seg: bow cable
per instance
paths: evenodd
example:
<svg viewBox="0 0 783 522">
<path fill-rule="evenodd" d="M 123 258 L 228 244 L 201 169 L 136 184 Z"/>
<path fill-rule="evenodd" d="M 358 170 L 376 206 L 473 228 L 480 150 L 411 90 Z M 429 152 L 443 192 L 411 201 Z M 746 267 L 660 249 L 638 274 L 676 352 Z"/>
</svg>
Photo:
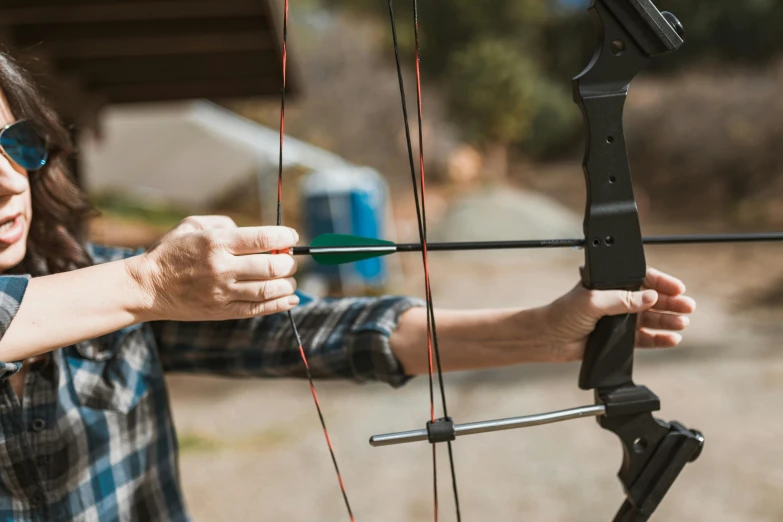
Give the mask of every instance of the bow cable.
<svg viewBox="0 0 783 522">
<path fill-rule="evenodd" d="M 419 198 L 407 107 L 393 5 L 393 0 L 388 0 L 388 4 L 402 108 L 406 138 L 406 142 L 414 196 L 424 271 L 427 314 L 427 340 L 429 375 L 430 409 L 431 422 L 435 423 L 434 377 L 433 353 L 436 365 L 442 408 L 444 417 L 448 418 L 448 414 L 435 319 L 429 272 L 427 249 L 426 203 L 425 178 L 423 151 L 422 109 L 418 21 L 418 7 L 417 0 L 413 0 L 414 31 L 417 91 L 419 156 L 421 199 Z M 461 522 L 461 517 L 453 453 L 451 441 L 447 441 L 452 487 L 454 496 L 457 520 Z M 436 444 L 432 443 L 433 467 L 434 517 L 436 522 L 438 518 L 438 498 Z"/>
<path fill-rule="evenodd" d="M 316 390 L 301 337 L 290 309 L 287 314 L 298 348 L 304 367 L 314 402 L 338 481 L 347 512 L 351 522 L 355 521 L 346 490 L 339 468 L 330 435 L 329 435 Z M 289 0 L 284 0 L 283 36 L 282 41 L 282 79 L 281 98 L 279 160 L 277 200 L 277 227 L 282 225 L 283 148 L 284 142 L 285 101 L 287 60 L 287 35 Z"/>
</svg>

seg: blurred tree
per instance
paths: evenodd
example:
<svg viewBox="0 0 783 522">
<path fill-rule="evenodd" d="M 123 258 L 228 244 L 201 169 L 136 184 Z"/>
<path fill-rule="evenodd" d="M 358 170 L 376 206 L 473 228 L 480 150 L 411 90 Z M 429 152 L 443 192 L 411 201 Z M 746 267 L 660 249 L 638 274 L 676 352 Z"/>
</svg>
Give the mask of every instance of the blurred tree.
<svg viewBox="0 0 783 522">
<path fill-rule="evenodd" d="M 570 79 L 589 61 L 595 34 L 590 19 L 584 12 L 589 0 L 493 0 L 486 2 L 471 0 L 448 0 L 444 2 L 420 1 L 419 18 L 422 54 L 422 72 L 428 80 L 440 84 L 449 98 L 450 117 L 464 133 L 464 138 L 481 149 L 493 174 L 503 177 L 509 151 L 519 151 L 535 159 L 552 156 L 576 149 L 581 129 L 581 118 L 570 98 Z M 783 50 L 783 33 L 779 29 L 783 19 L 783 3 L 778 0 L 691 0 L 687 2 L 672 0 L 655 0 L 658 7 L 674 11 L 687 29 L 687 45 L 680 51 L 655 61 L 651 72 L 663 72 L 696 64 L 720 64 L 728 62 L 766 63 Z M 401 47 L 410 63 L 413 45 L 410 0 L 394 5 Z M 321 0 L 328 4 L 370 13 L 388 22 L 388 4 L 382 1 L 356 0 Z"/>
<path fill-rule="evenodd" d="M 449 67 L 444 74 L 452 116 L 459 122 L 466 138 L 481 147 L 485 154 L 485 177 L 503 179 L 507 176 L 509 147 L 522 146 L 531 154 L 546 152 L 547 145 L 561 136 L 564 129 L 574 124 L 573 111 L 560 111 L 557 107 L 566 107 L 567 93 L 563 86 L 549 81 L 534 61 L 511 42 L 482 38 L 451 56 Z"/>
<path fill-rule="evenodd" d="M 519 150 L 530 156 L 542 157 L 560 150 L 562 136 L 572 136 L 579 123 L 578 111 L 570 102 L 568 77 L 553 81 L 547 71 L 551 60 L 542 47 L 547 35 L 545 30 L 555 17 L 562 15 L 563 9 L 547 0 L 493 0 L 491 5 L 473 0 L 449 0 L 448 4 L 422 1 L 419 5 L 419 18 L 422 54 L 422 72 L 430 81 L 439 82 L 448 97 L 451 119 L 464 133 L 463 138 L 481 149 L 485 157 L 485 176 L 503 179 L 508 171 L 508 156 L 511 149 Z M 394 5 L 402 51 L 411 57 L 413 44 L 411 24 L 412 6 L 408 1 Z M 363 0 L 324 0 L 355 10 L 368 11 L 388 19 L 388 3 Z"/>
</svg>

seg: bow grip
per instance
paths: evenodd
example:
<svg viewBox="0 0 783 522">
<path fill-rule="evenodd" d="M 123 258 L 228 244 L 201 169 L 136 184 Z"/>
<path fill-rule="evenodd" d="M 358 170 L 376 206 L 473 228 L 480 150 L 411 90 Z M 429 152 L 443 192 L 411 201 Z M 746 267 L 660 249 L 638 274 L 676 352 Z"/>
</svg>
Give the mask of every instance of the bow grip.
<svg viewBox="0 0 783 522">
<path fill-rule="evenodd" d="M 579 385 L 581 389 L 587 390 L 601 388 L 614 388 L 633 383 L 632 376 L 637 314 L 626 314 L 614 316 L 607 316 L 600 319 L 595 328 L 588 338 L 579 377 Z M 638 286 L 627 290 L 639 290 Z"/>
</svg>

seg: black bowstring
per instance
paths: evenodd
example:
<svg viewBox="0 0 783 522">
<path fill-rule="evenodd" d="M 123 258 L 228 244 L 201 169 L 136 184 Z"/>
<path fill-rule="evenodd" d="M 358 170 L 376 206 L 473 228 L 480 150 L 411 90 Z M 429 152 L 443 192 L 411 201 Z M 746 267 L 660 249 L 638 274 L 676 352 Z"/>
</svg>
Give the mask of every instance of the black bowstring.
<svg viewBox="0 0 783 522">
<path fill-rule="evenodd" d="M 423 246 L 426 242 L 426 209 L 423 193 L 420 202 L 415 169 L 407 106 L 394 13 L 393 0 L 388 0 L 388 4 L 395 56 L 405 130 L 409 164 L 411 173 L 418 225 L 419 237 Z M 427 303 L 427 317 L 428 327 L 432 332 L 432 343 L 435 356 L 443 413 L 444 417 L 448 417 L 447 404 L 443 379 L 443 375 L 435 322 L 433 301 L 429 284 L 426 289 Z M 453 453 L 451 441 L 447 442 L 452 485 L 455 501 L 457 520 L 461 522 L 461 517 Z M 416 44 L 418 48 L 418 33 L 417 0 L 413 0 L 413 9 Z M 423 149 L 423 137 L 421 113 L 417 110 L 418 118 L 419 146 L 421 152 Z M 437 511 L 437 476 L 435 462 L 433 462 L 433 469 L 436 509 Z M 434 384 L 430 375 L 430 399 L 434 401 Z M 426 261 L 425 248 L 422 248 L 422 254 Z M 421 102 L 417 88 L 417 103 Z"/>
<path fill-rule="evenodd" d="M 311 372 L 304 349 L 303 343 L 292 313 L 289 309 L 287 314 L 295 340 L 298 346 L 321 426 L 324 434 L 341 491 L 344 503 L 351 522 L 355 520 L 342 477 L 317 394 Z M 288 0 L 285 0 L 285 5 L 283 21 L 283 41 L 281 103 L 279 156 L 278 177 L 277 212 L 276 225 L 282 227 L 282 192 L 283 170 L 283 155 L 285 108 L 286 78 L 287 50 L 288 6 Z"/>
</svg>

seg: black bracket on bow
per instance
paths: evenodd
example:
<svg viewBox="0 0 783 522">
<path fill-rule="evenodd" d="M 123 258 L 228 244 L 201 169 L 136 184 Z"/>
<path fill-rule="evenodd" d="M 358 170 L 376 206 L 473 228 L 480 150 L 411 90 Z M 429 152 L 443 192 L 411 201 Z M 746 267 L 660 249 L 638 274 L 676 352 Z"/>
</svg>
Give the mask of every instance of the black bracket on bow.
<svg viewBox="0 0 783 522">
<path fill-rule="evenodd" d="M 583 285 L 591 289 L 639 290 L 646 274 L 646 264 L 637 208 L 634 197 L 623 129 L 623 110 L 629 87 L 634 78 L 655 56 L 676 50 L 684 43 L 684 29 L 673 14 L 661 11 L 649 0 L 594 0 L 591 11 L 598 33 L 598 47 L 589 65 L 573 82 L 575 100 L 583 112 L 588 134 L 583 166 L 587 188 L 587 205 L 584 224 L 586 260 L 581 272 Z M 596 403 L 605 406 L 605 412 L 598 421 L 602 427 L 617 434 L 623 444 L 624 458 L 619 477 L 627 493 L 627 499 L 615 518 L 616 522 L 642 522 L 648 519 L 685 465 L 699 456 L 704 440 L 702 435 L 675 422 L 666 424 L 651 415 L 660 408 L 658 397 L 646 387 L 633 384 L 632 375 L 636 325 L 636 314 L 602 318 L 589 338 L 579 378 L 579 387 L 595 391 Z"/>
<path fill-rule="evenodd" d="M 434 420 L 436 421 L 428 421 L 426 425 L 429 443 L 436 443 L 452 441 L 456 439 L 456 434 L 454 422 L 451 417 L 445 417 Z"/>
</svg>

